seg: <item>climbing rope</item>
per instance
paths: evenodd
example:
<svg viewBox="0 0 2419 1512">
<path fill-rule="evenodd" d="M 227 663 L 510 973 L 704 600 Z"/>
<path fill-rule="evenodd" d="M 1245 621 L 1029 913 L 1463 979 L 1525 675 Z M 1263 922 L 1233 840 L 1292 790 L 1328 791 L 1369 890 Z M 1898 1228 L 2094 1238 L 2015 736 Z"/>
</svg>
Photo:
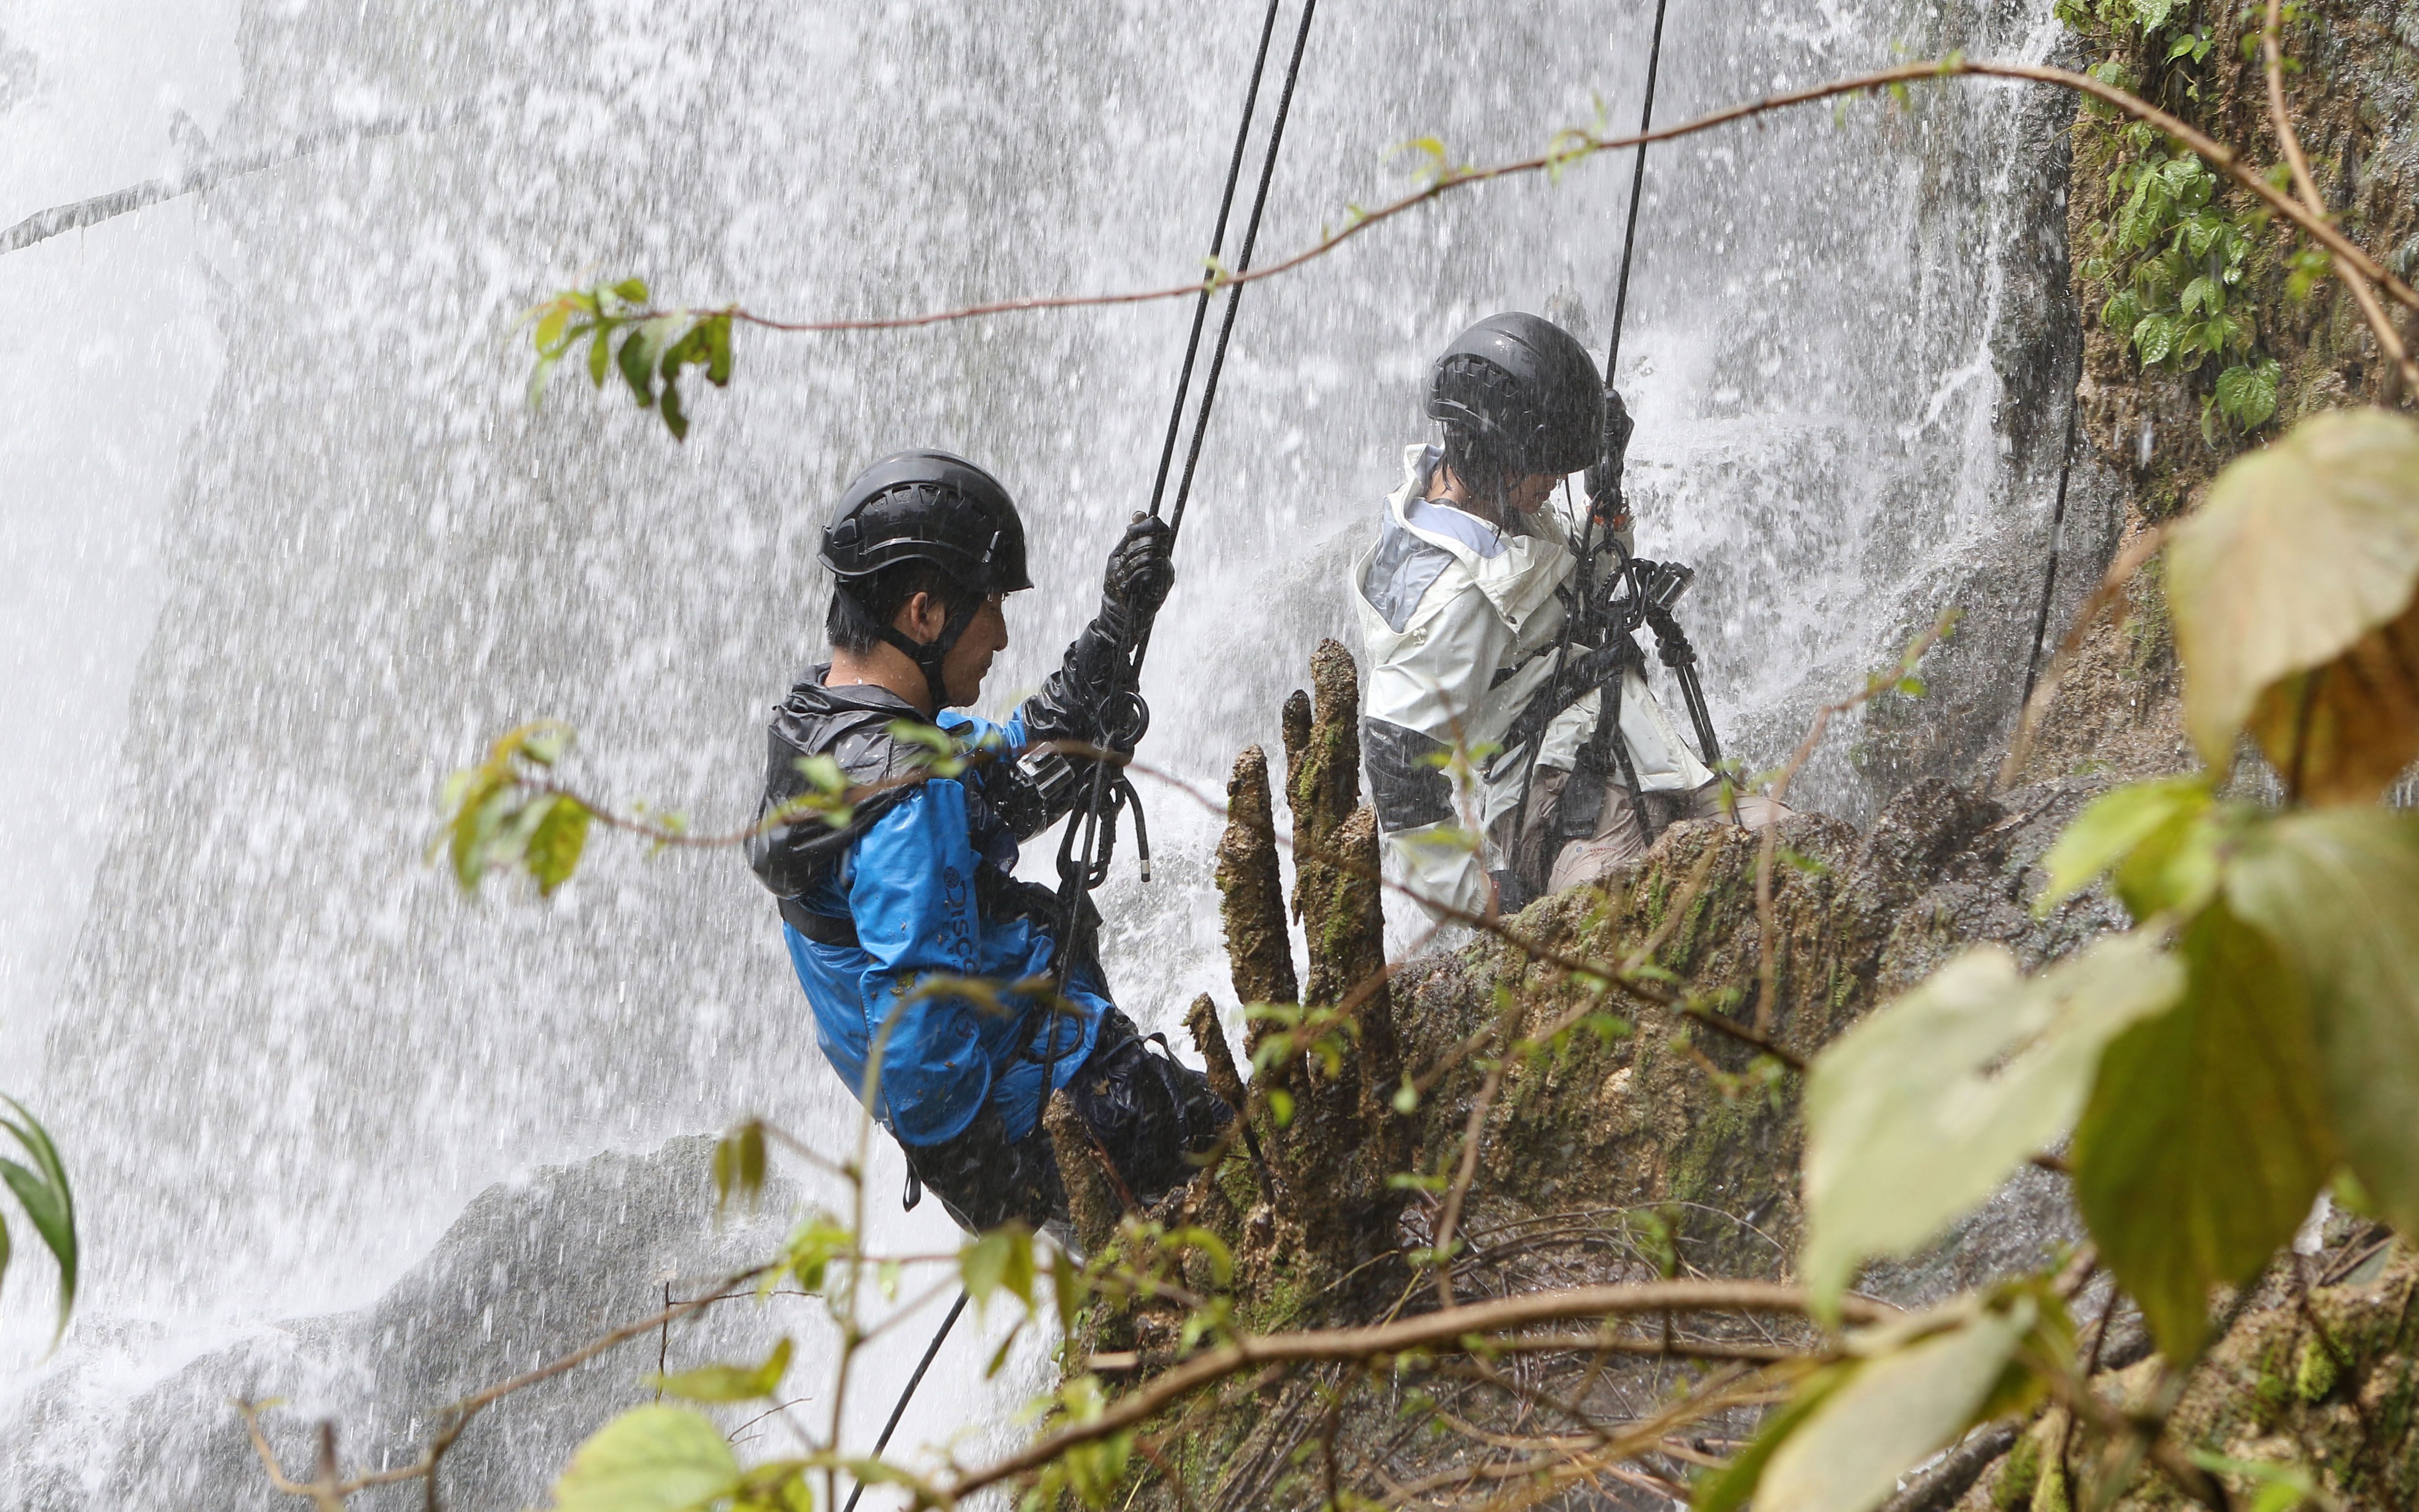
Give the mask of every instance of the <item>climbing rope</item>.
<svg viewBox="0 0 2419 1512">
<path fill-rule="evenodd" d="M 886 1449 L 901 1421 L 910 1400 L 936 1357 L 941 1347 L 966 1306 L 969 1293 L 962 1289 L 930 1343 L 921 1360 L 906 1384 L 876 1443 L 871 1458 L 878 1460 Z M 854 1512 L 867 1484 L 859 1480 L 844 1506 L 843 1512 Z"/>
<path fill-rule="evenodd" d="M 1062 834 L 1058 861 L 1060 930 L 1052 975 L 1061 989 L 1078 949 L 1085 895 L 1105 881 L 1120 812 L 1132 808 L 1143 878 L 1148 880 L 1148 838 L 1139 802 L 1129 780 L 1106 763 L 1096 763 L 1085 796 Z M 1316 11 L 1317 0 L 1304 1 L 1235 271 L 1239 275 L 1250 270 Z M 1170 525 L 1170 550 L 1183 522 L 1244 286 L 1228 282 L 1227 300 L 1194 419 L 1185 464 L 1165 517 Z M 1102 733 L 1112 745 L 1133 749 L 1148 728 L 1148 711 L 1137 689 L 1150 638 L 1147 629 L 1136 636 L 1102 711 Z M 1220 256 L 1281 0 L 1270 1 L 1219 210 L 1210 257 Z M 1206 282 L 1195 310 L 1150 506 L 1151 517 L 1161 517 L 1165 486 L 1214 284 Z M 1055 1075 L 1058 1026 L 1054 1022 L 1044 1074 Z"/>
<path fill-rule="evenodd" d="M 1118 811 L 1132 805 L 1144 878 L 1148 878 L 1147 829 L 1130 782 L 1104 763 L 1095 763 L 1086 797 L 1066 825 L 1060 847 L 1059 933 L 1053 964 L 1054 995 L 1063 994 L 1067 972 L 1074 957 L 1085 896 L 1105 878 Z M 1241 274 L 1250 269 L 1317 0 L 1305 1 L 1235 271 Z M 1210 257 L 1220 258 L 1282 0 L 1269 0 L 1213 231 Z M 1232 284 L 1194 422 L 1191 442 L 1169 519 L 1172 532 L 1180 529 L 1243 288 Z M 1159 518 L 1214 285 L 1206 280 L 1194 310 L 1149 506 L 1150 516 Z M 1148 634 L 1136 637 L 1102 717 L 1126 720 L 1114 733 L 1137 743 L 1148 724 L 1148 709 L 1136 690 L 1148 642 Z M 885 1451 L 914 1394 L 967 1303 L 963 1290 L 904 1388 L 873 1450 L 876 1459 Z M 1059 1052 L 1058 1030 L 1065 1016 L 1054 1002 L 1052 1028 L 1043 1068 L 1044 1098 L 1048 1095 Z M 859 1482 L 842 1512 L 854 1512 L 865 1486 Z"/>
<path fill-rule="evenodd" d="M 1646 144 L 1641 140 L 1635 150 L 1632 180 L 1605 375 L 1608 388 L 1614 382 L 1624 330 L 1641 196 Z M 1592 499 L 1583 514 L 1578 558 L 1579 592 L 1568 605 L 1557 640 L 1553 671 L 1547 685 L 1548 695 L 1560 706 L 1573 632 L 1585 600 L 1592 593 L 1595 510 Z M 1641 138 L 1650 132 L 1668 0 L 1656 0 L 1639 132 Z M 1531 742 L 1521 786 L 1519 826 L 1526 828 L 1535 773 L 1544 742 L 1542 729 Z M 1652 828 L 1642 796 L 1632 780 L 1630 798 L 1643 836 L 1652 840 Z M 1625 673 L 1616 669 L 1615 681 Z M 1629 559 L 1625 551 L 1624 571 Z"/>
<path fill-rule="evenodd" d="M 2033 628 L 2024 689 L 2018 704 L 2019 718 L 2029 704 L 2037 684 L 2059 569 L 2063 529 L 2072 458 L 2075 450 L 2080 385 L 2083 378 L 2084 352 L 2079 339 L 2074 390 L 2071 393 L 2050 531 L 2044 583 Z"/>
</svg>

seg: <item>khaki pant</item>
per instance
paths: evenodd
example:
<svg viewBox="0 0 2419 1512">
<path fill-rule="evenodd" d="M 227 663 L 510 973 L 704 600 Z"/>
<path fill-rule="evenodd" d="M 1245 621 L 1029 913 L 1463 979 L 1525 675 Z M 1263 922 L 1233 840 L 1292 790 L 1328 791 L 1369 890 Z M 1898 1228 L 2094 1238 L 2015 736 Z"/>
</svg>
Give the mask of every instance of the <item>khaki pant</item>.
<svg viewBox="0 0 2419 1512">
<path fill-rule="evenodd" d="M 1651 847 L 1626 788 L 1613 780 L 1605 781 L 1601 807 L 1591 833 L 1572 838 L 1563 819 L 1564 796 L 1573 774 L 1560 768 L 1539 767 L 1525 826 L 1518 811 L 1502 816 L 1490 829 L 1488 838 L 1497 866 L 1509 871 L 1530 893 L 1538 895 L 1598 880 L 1642 858 Z M 1718 779 L 1693 790 L 1646 793 L 1644 801 L 1658 831 L 1683 820 L 1728 818 L 1721 802 L 1722 784 Z M 1759 795 L 1734 793 L 1735 820 L 1751 829 L 1762 827 L 1768 816 L 1785 820 L 1795 811 Z"/>
</svg>

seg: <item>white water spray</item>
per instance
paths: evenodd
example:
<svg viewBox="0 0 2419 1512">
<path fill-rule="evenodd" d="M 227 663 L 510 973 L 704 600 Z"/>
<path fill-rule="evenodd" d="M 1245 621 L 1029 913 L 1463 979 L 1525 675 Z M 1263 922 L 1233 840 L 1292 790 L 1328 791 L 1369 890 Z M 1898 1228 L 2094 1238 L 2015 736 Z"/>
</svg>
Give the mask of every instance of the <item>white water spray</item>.
<svg viewBox="0 0 2419 1512">
<path fill-rule="evenodd" d="M 742 336 L 736 382 L 695 396 L 686 448 L 619 397 L 566 381 L 532 414 L 510 321 L 531 300 L 590 273 L 643 274 L 663 296 L 806 316 L 904 312 L 1000 295 L 1167 285 L 1198 266 L 1258 17 L 1143 2 L 1089 10 L 531 0 L 476 8 L 354 0 L 195 8 L 18 0 L 0 19 L 0 222 L 340 127 L 446 109 L 441 128 L 361 139 L 0 258 L 0 303 L 27 345 L 0 384 L 6 628 L 0 1077 L 52 1121 L 80 1185 L 90 1271 L 69 1346 L 39 1367 L 41 1298 L 17 1276 L 0 1314 L 0 1504 L 69 1509 L 165 1490 L 208 1506 L 271 1505 L 223 1402 L 248 1391 L 340 1417 L 348 1458 L 401 1455 L 436 1404 L 645 1308 L 665 1282 L 762 1245 L 778 1223 L 711 1233 L 691 1134 L 757 1111 L 824 1142 L 847 1139 L 854 1106 L 822 1062 L 763 894 L 734 856 L 647 856 L 600 835 L 582 877 L 543 906 L 503 887 L 471 904 L 423 861 L 438 779 L 522 718 L 572 720 L 584 787 L 674 805 L 707 827 L 745 819 L 761 775 L 763 714 L 818 647 L 823 594 L 810 553 L 829 492 L 867 459 L 909 443 L 948 445 L 994 465 L 1026 504 L 1040 590 L 1016 608 L 993 709 L 1037 683 L 1095 601 L 1101 556 L 1149 483 L 1188 309 L 1178 303 L 842 337 Z M 1958 85 L 1658 147 L 1649 164 L 1625 359 L 1642 549 L 1702 568 L 1685 609 L 1727 744 L 1757 764 L 1780 755 L 1803 714 L 1950 601 L 1970 612 L 1935 699 L 1821 770 L 1805 794 L 1851 813 L 1914 771 L 1954 770 L 2005 729 L 2029 634 L 2066 402 L 2061 102 L 2003 86 Z M 1277 706 L 1321 634 L 1349 635 L 1341 580 L 1417 420 L 1428 357 L 1471 317 L 1576 295 L 1601 351 L 1629 174 L 1616 156 L 1564 177 L 1473 189 L 1248 294 L 1146 687 L 1156 715 L 1145 758 L 1215 789 L 1237 748 L 1275 741 Z M 1402 187 L 1386 148 L 1431 133 L 1473 162 L 1535 152 L 1557 125 L 1634 119 L 1649 6 L 1402 8 L 1323 0 L 1262 241 L 1264 261 Z M 1973 2 L 1933 8 L 1673 0 L 1657 118 L 1878 63 L 1891 46 L 2033 55 L 2049 46 L 2047 17 Z M 1148 784 L 1160 880 L 1105 891 L 1111 979 L 1151 1027 L 1224 981 L 1208 860 L 1214 819 Z M 639 1392 L 654 1356 L 607 1362 L 474 1429 L 450 1490 L 461 1507 L 530 1505 L 581 1430 Z M 928 1440 L 999 1405 L 981 1329 L 962 1330 L 901 1437 Z M 667 1341 L 695 1360 L 790 1329 L 817 1348 L 807 1304 Z M 886 1242 L 948 1242 L 933 1204 L 900 1221 L 886 1149 L 873 1189 Z M 877 1357 L 850 1422 L 867 1444 L 917 1350 Z"/>
</svg>

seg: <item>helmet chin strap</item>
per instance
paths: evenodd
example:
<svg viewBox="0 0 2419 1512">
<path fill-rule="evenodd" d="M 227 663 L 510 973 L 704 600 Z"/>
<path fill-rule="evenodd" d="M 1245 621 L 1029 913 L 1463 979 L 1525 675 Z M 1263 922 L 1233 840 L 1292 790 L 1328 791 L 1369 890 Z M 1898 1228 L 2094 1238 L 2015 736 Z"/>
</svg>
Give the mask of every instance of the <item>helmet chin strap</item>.
<svg viewBox="0 0 2419 1512">
<path fill-rule="evenodd" d="M 944 671 L 945 658 L 970 625 L 976 611 L 968 608 L 951 612 L 937 639 L 930 642 L 916 642 L 893 626 L 882 626 L 880 638 L 913 659 L 924 675 L 935 715 L 950 705 Z"/>
</svg>

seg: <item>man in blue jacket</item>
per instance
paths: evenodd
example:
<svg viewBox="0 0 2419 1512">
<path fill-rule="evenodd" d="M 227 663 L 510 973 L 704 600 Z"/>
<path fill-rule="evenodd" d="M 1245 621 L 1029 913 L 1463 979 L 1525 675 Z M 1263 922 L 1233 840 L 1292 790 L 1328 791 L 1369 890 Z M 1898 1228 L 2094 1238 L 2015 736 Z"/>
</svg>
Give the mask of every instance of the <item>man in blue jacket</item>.
<svg viewBox="0 0 2419 1512">
<path fill-rule="evenodd" d="M 1037 1226 L 1066 1213 L 1055 1161 L 1039 1117 L 1050 1091 L 1063 1087 L 1133 1200 L 1146 1205 L 1188 1179 L 1231 1113 L 1198 1074 L 1147 1043 L 1115 1004 L 1088 943 L 1096 918 L 1064 919 L 1052 890 L 1013 877 L 1020 845 L 1066 814 L 1091 779 L 1091 764 L 1051 745 L 1111 746 L 1105 717 L 1122 661 L 1174 582 L 1166 525 L 1139 517 L 1111 554 L 1100 613 L 1070 647 L 1059 670 L 1001 726 L 955 712 L 976 700 L 994 656 L 1009 643 L 1003 599 L 1028 587 L 1024 529 L 1010 495 L 987 471 L 945 452 L 901 452 L 876 464 L 851 484 L 824 536 L 821 560 L 837 579 L 826 620 L 833 656 L 798 683 L 774 715 L 761 821 L 812 789 L 801 763 L 828 756 L 862 793 L 843 828 L 810 815 L 763 832 L 747 846 L 751 866 L 778 900 L 785 938 L 827 1060 L 903 1146 L 915 1190 L 930 1186 L 962 1227 L 977 1232 L 1013 1218 Z M 953 777 L 933 772 L 932 748 L 895 733 L 901 724 L 945 730 L 967 764 Z M 994 983 L 995 1004 L 944 988 L 951 977 Z M 1064 972 L 1055 1005 L 1045 984 Z"/>
</svg>

